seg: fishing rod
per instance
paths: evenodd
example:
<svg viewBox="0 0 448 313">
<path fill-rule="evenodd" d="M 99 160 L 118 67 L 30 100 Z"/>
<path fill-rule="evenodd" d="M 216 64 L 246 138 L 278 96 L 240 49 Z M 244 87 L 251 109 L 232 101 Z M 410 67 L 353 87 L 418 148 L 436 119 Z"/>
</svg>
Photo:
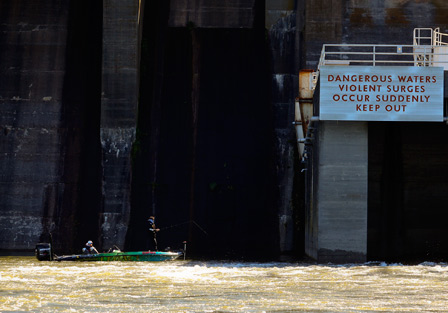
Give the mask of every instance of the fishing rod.
<svg viewBox="0 0 448 313">
<path fill-rule="evenodd" d="M 198 223 L 193 220 L 189 220 L 189 221 L 184 222 L 173 225 L 171 225 L 166 227 L 160 228 L 160 230 L 164 230 L 176 227 L 187 224 L 192 223 L 200 229 L 204 234 L 208 236 L 208 234 Z"/>
<path fill-rule="evenodd" d="M 172 228 L 180 226 L 186 224 L 190 223 L 190 221 L 186 221 L 188 222 L 183 222 L 178 224 L 172 225 L 165 227 L 159 229 L 162 230 L 163 230 Z"/>
<path fill-rule="evenodd" d="M 191 220 L 193 223 L 195 225 L 206 235 L 208 236 L 208 234 L 200 225 L 199 227 L 199 223 L 198 225 L 194 220 Z"/>
</svg>

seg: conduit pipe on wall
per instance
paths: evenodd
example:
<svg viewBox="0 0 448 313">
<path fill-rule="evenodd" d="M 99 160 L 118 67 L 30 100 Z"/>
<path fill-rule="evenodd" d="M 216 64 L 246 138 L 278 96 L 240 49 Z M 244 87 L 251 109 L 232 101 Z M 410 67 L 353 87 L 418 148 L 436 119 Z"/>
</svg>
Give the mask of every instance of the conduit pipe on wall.
<svg viewBox="0 0 448 313">
<path fill-rule="evenodd" d="M 296 131 L 299 154 L 303 162 L 306 157 L 306 145 L 312 144 L 312 138 L 313 140 L 312 131 L 315 129 L 312 123 L 320 119 L 313 115 L 313 99 L 314 93 L 313 74 L 313 70 L 301 70 L 299 73 L 299 96 L 296 100 L 295 105 L 295 121 L 292 123 L 295 127 Z"/>
<path fill-rule="evenodd" d="M 312 141 L 314 138 L 313 132 L 317 127 L 316 123 L 319 121 L 319 117 L 317 116 L 312 116 L 309 121 L 309 123 L 307 129 L 306 137 L 304 138 L 302 138 L 304 144 L 307 145 L 312 145 Z"/>
</svg>

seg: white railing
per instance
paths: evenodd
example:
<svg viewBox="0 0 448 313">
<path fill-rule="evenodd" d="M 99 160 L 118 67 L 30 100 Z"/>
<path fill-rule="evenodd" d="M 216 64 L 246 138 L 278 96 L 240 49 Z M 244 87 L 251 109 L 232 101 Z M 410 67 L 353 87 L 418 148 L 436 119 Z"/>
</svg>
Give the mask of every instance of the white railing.
<svg viewBox="0 0 448 313">
<path fill-rule="evenodd" d="M 448 34 L 439 32 L 440 31 L 434 31 L 434 45 L 439 46 L 447 46 L 448 44 Z"/>
<path fill-rule="evenodd" d="M 436 46 L 432 45 L 379 45 L 357 44 L 353 45 L 345 44 L 324 44 L 322 50 L 318 67 L 325 65 L 352 65 L 375 66 L 385 65 L 420 66 L 441 66 L 447 61 L 438 61 L 437 55 L 446 58 L 448 52 L 442 51 L 437 51 Z"/>
<path fill-rule="evenodd" d="M 448 45 L 448 34 L 440 32 L 440 28 L 434 28 L 436 29 L 428 28 L 416 28 L 414 29 L 413 40 L 413 44 L 416 45 L 444 46 Z"/>
<path fill-rule="evenodd" d="M 439 29 L 434 30 L 431 28 L 415 28 L 413 34 L 413 45 L 428 45 L 430 46 L 435 45 L 435 34 L 434 36 L 435 31 L 439 31 Z"/>
<path fill-rule="evenodd" d="M 325 65 L 392 66 L 438 66 L 443 67 L 448 71 L 448 34 L 440 32 L 439 28 L 415 28 L 413 35 L 413 45 L 382 45 L 360 44 L 324 44 L 322 50 L 320 57 L 317 71 L 313 73 L 313 81 L 315 87 L 321 66 Z"/>
</svg>

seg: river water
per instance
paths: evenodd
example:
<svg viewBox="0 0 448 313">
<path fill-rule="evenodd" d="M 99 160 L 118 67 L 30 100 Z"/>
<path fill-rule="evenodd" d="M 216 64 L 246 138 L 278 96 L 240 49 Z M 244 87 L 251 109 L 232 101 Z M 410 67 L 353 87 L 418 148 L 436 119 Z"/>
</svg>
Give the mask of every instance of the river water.
<svg viewBox="0 0 448 313">
<path fill-rule="evenodd" d="M 448 312 L 448 263 L 423 263 L 419 265 L 407 266 L 398 264 L 370 263 L 359 265 L 323 265 L 292 263 L 265 263 L 178 261 L 153 263 L 147 262 L 40 262 L 31 257 L 0 257 L 0 312 L 7 312 Z"/>
</svg>

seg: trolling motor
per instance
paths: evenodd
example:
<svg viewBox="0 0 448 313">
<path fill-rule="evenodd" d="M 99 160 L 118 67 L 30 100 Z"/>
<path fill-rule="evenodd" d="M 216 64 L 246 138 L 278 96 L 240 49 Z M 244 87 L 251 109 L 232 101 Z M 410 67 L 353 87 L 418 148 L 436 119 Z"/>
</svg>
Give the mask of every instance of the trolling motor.
<svg viewBox="0 0 448 313">
<path fill-rule="evenodd" d="M 36 258 L 40 261 L 49 261 L 53 260 L 52 250 L 51 245 L 50 243 L 37 243 L 35 247 L 35 254 Z"/>
</svg>

